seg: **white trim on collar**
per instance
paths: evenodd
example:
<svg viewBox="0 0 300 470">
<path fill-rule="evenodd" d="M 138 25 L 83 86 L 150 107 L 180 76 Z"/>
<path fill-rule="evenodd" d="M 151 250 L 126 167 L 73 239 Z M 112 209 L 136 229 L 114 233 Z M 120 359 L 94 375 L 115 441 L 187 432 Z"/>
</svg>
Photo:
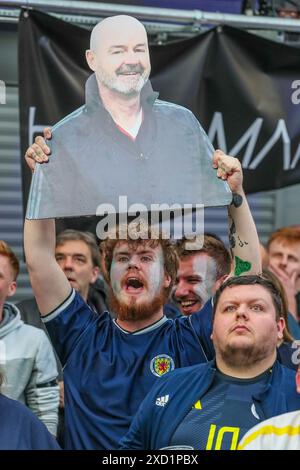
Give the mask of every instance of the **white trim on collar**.
<svg viewBox="0 0 300 470">
<path fill-rule="evenodd" d="M 138 335 L 147 333 L 158 328 L 165 323 L 169 319 L 165 316 L 162 317 L 162 318 L 151 325 L 142 329 L 132 332 L 130 332 L 124 329 L 117 323 L 116 319 L 113 320 L 114 323 L 116 327 L 124 333 L 127 334 Z"/>
</svg>

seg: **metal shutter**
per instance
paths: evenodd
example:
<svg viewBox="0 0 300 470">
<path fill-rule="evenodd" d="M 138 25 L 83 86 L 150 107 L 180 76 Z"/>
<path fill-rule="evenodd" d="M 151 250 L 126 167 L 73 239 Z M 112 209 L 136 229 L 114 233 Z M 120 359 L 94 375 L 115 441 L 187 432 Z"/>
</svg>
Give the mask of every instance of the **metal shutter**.
<svg viewBox="0 0 300 470">
<path fill-rule="evenodd" d="M 275 218 L 276 198 L 274 192 L 264 192 L 256 194 L 250 195 L 247 197 L 253 217 L 255 221 L 259 237 L 262 243 L 266 243 L 269 235 L 275 228 Z M 224 242 L 228 244 L 227 212 L 227 208 L 211 208 L 209 209 L 205 209 L 205 231 L 212 232 L 221 237 Z"/>
<path fill-rule="evenodd" d="M 22 237 L 23 223 L 22 196 L 21 177 L 19 123 L 18 92 L 18 88 L 13 86 L 8 86 L 6 89 L 6 104 L 0 104 L 0 238 L 6 241 L 12 248 L 21 261 L 21 268 L 18 280 L 17 294 L 13 297 L 9 299 L 15 302 L 32 295 L 29 279 L 23 259 Z"/>
</svg>

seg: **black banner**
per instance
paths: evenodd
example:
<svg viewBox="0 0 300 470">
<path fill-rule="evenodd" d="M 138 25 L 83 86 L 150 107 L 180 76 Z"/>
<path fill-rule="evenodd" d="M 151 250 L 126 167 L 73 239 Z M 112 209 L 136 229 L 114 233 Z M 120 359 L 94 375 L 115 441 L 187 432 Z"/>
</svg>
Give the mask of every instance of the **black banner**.
<svg viewBox="0 0 300 470">
<path fill-rule="evenodd" d="M 279 188 L 300 182 L 300 58 L 299 49 L 274 42 L 240 30 L 228 27 L 218 27 L 193 38 L 158 46 L 152 46 L 150 50 L 152 67 L 151 80 L 154 89 L 160 92 L 160 98 L 188 107 L 196 116 L 208 134 L 214 146 L 240 159 L 244 169 L 244 185 L 247 193 Z M 26 10 L 21 15 L 19 27 L 19 51 L 21 146 L 23 155 L 36 134 L 40 134 L 45 125 L 52 125 L 84 103 L 84 84 L 91 72 L 85 62 L 85 50 L 89 48 L 90 31 L 70 24 L 40 12 Z M 26 204 L 31 176 L 23 161 L 24 204 Z"/>
</svg>

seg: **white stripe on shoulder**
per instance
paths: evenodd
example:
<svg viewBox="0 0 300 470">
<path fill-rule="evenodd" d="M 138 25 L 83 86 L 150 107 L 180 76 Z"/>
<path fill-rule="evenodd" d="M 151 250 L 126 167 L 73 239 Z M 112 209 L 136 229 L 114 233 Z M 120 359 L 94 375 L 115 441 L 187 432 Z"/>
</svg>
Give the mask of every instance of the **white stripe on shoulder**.
<svg viewBox="0 0 300 470">
<path fill-rule="evenodd" d="M 74 299 L 76 292 L 73 288 L 72 291 L 68 298 L 54 310 L 45 316 L 41 317 L 44 324 L 52 320 L 57 317 L 60 313 L 70 305 Z"/>
<path fill-rule="evenodd" d="M 159 320 L 157 321 L 153 324 L 149 326 L 133 332 L 128 332 L 130 331 L 125 330 L 119 325 L 118 324 L 115 318 L 113 321 L 116 327 L 124 333 L 126 334 L 137 335 L 141 335 L 149 332 L 158 328 L 166 322 L 168 321 L 168 317 L 164 316 Z"/>
</svg>

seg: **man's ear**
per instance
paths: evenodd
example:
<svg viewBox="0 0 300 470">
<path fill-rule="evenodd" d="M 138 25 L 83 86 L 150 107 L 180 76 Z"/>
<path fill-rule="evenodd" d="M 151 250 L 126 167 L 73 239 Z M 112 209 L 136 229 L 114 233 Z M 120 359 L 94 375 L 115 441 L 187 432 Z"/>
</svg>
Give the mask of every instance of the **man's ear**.
<svg viewBox="0 0 300 470">
<path fill-rule="evenodd" d="M 286 325 L 285 321 L 283 317 L 280 317 L 280 318 L 277 323 L 278 333 L 278 339 L 281 340 L 283 339 L 283 331 Z"/>
<path fill-rule="evenodd" d="M 96 69 L 96 60 L 94 52 L 91 50 L 86 50 L 86 58 L 88 65 L 89 66 L 91 70 L 95 71 Z"/>
<path fill-rule="evenodd" d="M 296 388 L 298 393 L 300 394 L 300 366 L 299 364 L 298 370 L 296 374 Z"/>
<path fill-rule="evenodd" d="M 94 266 L 92 272 L 91 280 L 90 282 L 91 284 L 95 283 L 98 277 L 100 272 L 100 268 L 98 266 Z"/>
<path fill-rule="evenodd" d="M 170 286 L 171 280 L 171 276 L 169 274 L 165 273 L 164 280 L 164 284 L 163 284 L 165 288 L 168 288 Z"/>
<path fill-rule="evenodd" d="M 8 297 L 10 297 L 14 295 L 16 291 L 17 286 L 16 281 L 12 281 L 9 286 L 8 293 Z"/>
<path fill-rule="evenodd" d="M 222 276 L 215 281 L 214 288 L 214 294 L 219 288 L 230 276 L 229 274 L 228 274 L 226 274 Z"/>
</svg>

